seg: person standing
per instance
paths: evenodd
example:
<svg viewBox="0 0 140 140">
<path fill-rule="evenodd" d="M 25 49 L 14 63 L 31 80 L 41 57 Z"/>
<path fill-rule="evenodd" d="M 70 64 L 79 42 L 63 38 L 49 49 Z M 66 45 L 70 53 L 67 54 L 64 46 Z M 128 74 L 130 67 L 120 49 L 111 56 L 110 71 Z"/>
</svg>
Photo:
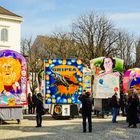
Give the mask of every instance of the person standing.
<svg viewBox="0 0 140 140">
<path fill-rule="evenodd" d="M 122 112 L 122 116 L 126 116 L 125 109 L 125 99 L 124 94 L 121 94 L 120 97 L 120 108 Z"/>
<path fill-rule="evenodd" d="M 29 93 L 28 96 L 28 114 L 32 114 L 32 100 L 31 93 Z"/>
<path fill-rule="evenodd" d="M 129 95 L 128 103 L 128 107 L 127 120 L 128 124 L 129 123 L 128 127 L 131 127 L 132 125 L 132 128 L 137 128 L 137 125 L 136 125 L 138 121 L 138 116 L 137 115 L 138 111 L 137 113 L 137 108 L 139 104 L 139 100 L 137 94 L 133 93 L 131 93 L 130 97 Z"/>
<path fill-rule="evenodd" d="M 86 132 L 86 120 L 88 117 L 88 131 L 91 132 L 92 132 L 92 117 L 91 119 L 92 110 L 93 98 L 91 97 L 90 96 L 91 93 L 90 92 L 87 92 L 83 93 L 80 97 L 79 95 L 79 99 L 82 103 L 82 112 L 83 126 L 83 132 Z"/>
<path fill-rule="evenodd" d="M 37 98 L 35 93 L 33 93 L 32 98 L 32 114 L 36 113 L 35 112 L 35 106 L 36 98 Z"/>
<path fill-rule="evenodd" d="M 112 123 L 117 123 L 116 118 L 117 120 L 117 116 L 119 112 L 119 102 L 118 95 L 115 91 L 115 94 L 113 95 L 111 99 L 112 113 Z"/>
<path fill-rule="evenodd" d="M 41 93 L 38 93 L 37 96 L 35 103 L 36 109 L 36 120 L 37 126 L 35 127 L 42 127 L 42 112 L 41 112 L 44 107 L 43 106 L 43 98 Z"/>
</svg>

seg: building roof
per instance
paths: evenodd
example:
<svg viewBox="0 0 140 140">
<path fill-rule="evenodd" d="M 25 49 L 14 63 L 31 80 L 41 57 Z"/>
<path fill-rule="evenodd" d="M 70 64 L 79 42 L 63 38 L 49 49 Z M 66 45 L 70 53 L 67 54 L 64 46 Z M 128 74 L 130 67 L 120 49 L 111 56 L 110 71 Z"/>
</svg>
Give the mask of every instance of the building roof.
<svg viewBox="0 0 140 140">
<path fill-rule="evenodd" d="M 18 15 L 17 15 L 14 13 L 0 6 L 0 14 L 5 15 L 18 17 L 22 17 Z"/>
</svg>

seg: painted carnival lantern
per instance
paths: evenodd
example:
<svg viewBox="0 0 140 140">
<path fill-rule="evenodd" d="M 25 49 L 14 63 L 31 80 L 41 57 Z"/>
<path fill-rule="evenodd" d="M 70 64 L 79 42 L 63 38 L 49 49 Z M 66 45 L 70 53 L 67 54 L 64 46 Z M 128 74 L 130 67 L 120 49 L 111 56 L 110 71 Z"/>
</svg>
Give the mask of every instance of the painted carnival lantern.
<svg viewBox="0 0 140 140">
<path fill-rule="evenodd" d="M 65 104 L 80 103 L 80 101 L 78 100 L 78 96 L 83 93 L 82 92 L 83 78 L 82 80 L 83 72 L 82 74 L 83 66 L 81 60 L 73 59 L 45 59 L 45 87 L 46 103 L 49 104 Z"/>
<path fill-rule="evenodd" d="M 27 104 L 27 97 L 26 92 L 27 86 L 26 81 L 27 83 L 27 64 L 25 58 L 20 54 L 14 51 L 10 50 L 4 50 L 0 51 L 0 106 L 15 106 L 20 105 Z"/>
<path fill-rule="evenodd" d="M 115 92 L 120 92 L 120 83 L 119 81 L 120 73 L 123 69 L 123 60 L 117 58 L 105 57 L 100 57 L 95 59 L 94 59 L 90 61 L 91 70 L 93 75 L 94 75 L 93 90 L 94 95 L 93 93 L 94 98 L 110 98 L 114 93 Z"/>
<path fill-rule="evenodd" d="M 131 89 L 135 89 L 135 90 L 139 95 L 140 93 L 140 68 L 135 68 L 127 70 L 124 74 L 123 81 L 123 87 L 124 93 L 126 93 L 130 91 Z"/>
</svg>

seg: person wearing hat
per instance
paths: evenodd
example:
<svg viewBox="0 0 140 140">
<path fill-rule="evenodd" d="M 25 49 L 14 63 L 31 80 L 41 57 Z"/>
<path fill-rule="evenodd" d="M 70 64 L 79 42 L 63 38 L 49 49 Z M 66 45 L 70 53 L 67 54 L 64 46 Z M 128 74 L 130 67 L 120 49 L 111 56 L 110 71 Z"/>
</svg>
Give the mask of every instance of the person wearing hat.
<svg viewBox="0 0 140 140">
<path fill-rule="evenodd" d="M 79 99 L 82 103 L 82 113 L 81 111 L 82 115 L 83 123 L 82 122 L 83 126 L 83 132 L 86 132 L 86 119 L 88 119 L 88 131 L 91 132 L 92 132 L 92 118 L 91 117 L 92 113 L 92 109 L 93 99 L 90 95 L 92 94 L 90 92 L 86 92 L 80 96 L 79 95 Z"/>
</svg>

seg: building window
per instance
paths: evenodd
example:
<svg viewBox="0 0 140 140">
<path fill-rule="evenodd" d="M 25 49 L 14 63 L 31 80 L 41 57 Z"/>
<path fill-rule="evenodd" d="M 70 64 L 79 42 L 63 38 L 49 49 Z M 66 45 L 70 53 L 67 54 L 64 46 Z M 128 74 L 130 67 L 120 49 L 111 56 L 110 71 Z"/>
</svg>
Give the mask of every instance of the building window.
<svg viewBox="0 0 140 140">
<path fill-rule="evenodd" d="M 8 30 L 4 28 L 4 29 L 1 30 L 1 41 L 8 41 Z"/>
</svg>

